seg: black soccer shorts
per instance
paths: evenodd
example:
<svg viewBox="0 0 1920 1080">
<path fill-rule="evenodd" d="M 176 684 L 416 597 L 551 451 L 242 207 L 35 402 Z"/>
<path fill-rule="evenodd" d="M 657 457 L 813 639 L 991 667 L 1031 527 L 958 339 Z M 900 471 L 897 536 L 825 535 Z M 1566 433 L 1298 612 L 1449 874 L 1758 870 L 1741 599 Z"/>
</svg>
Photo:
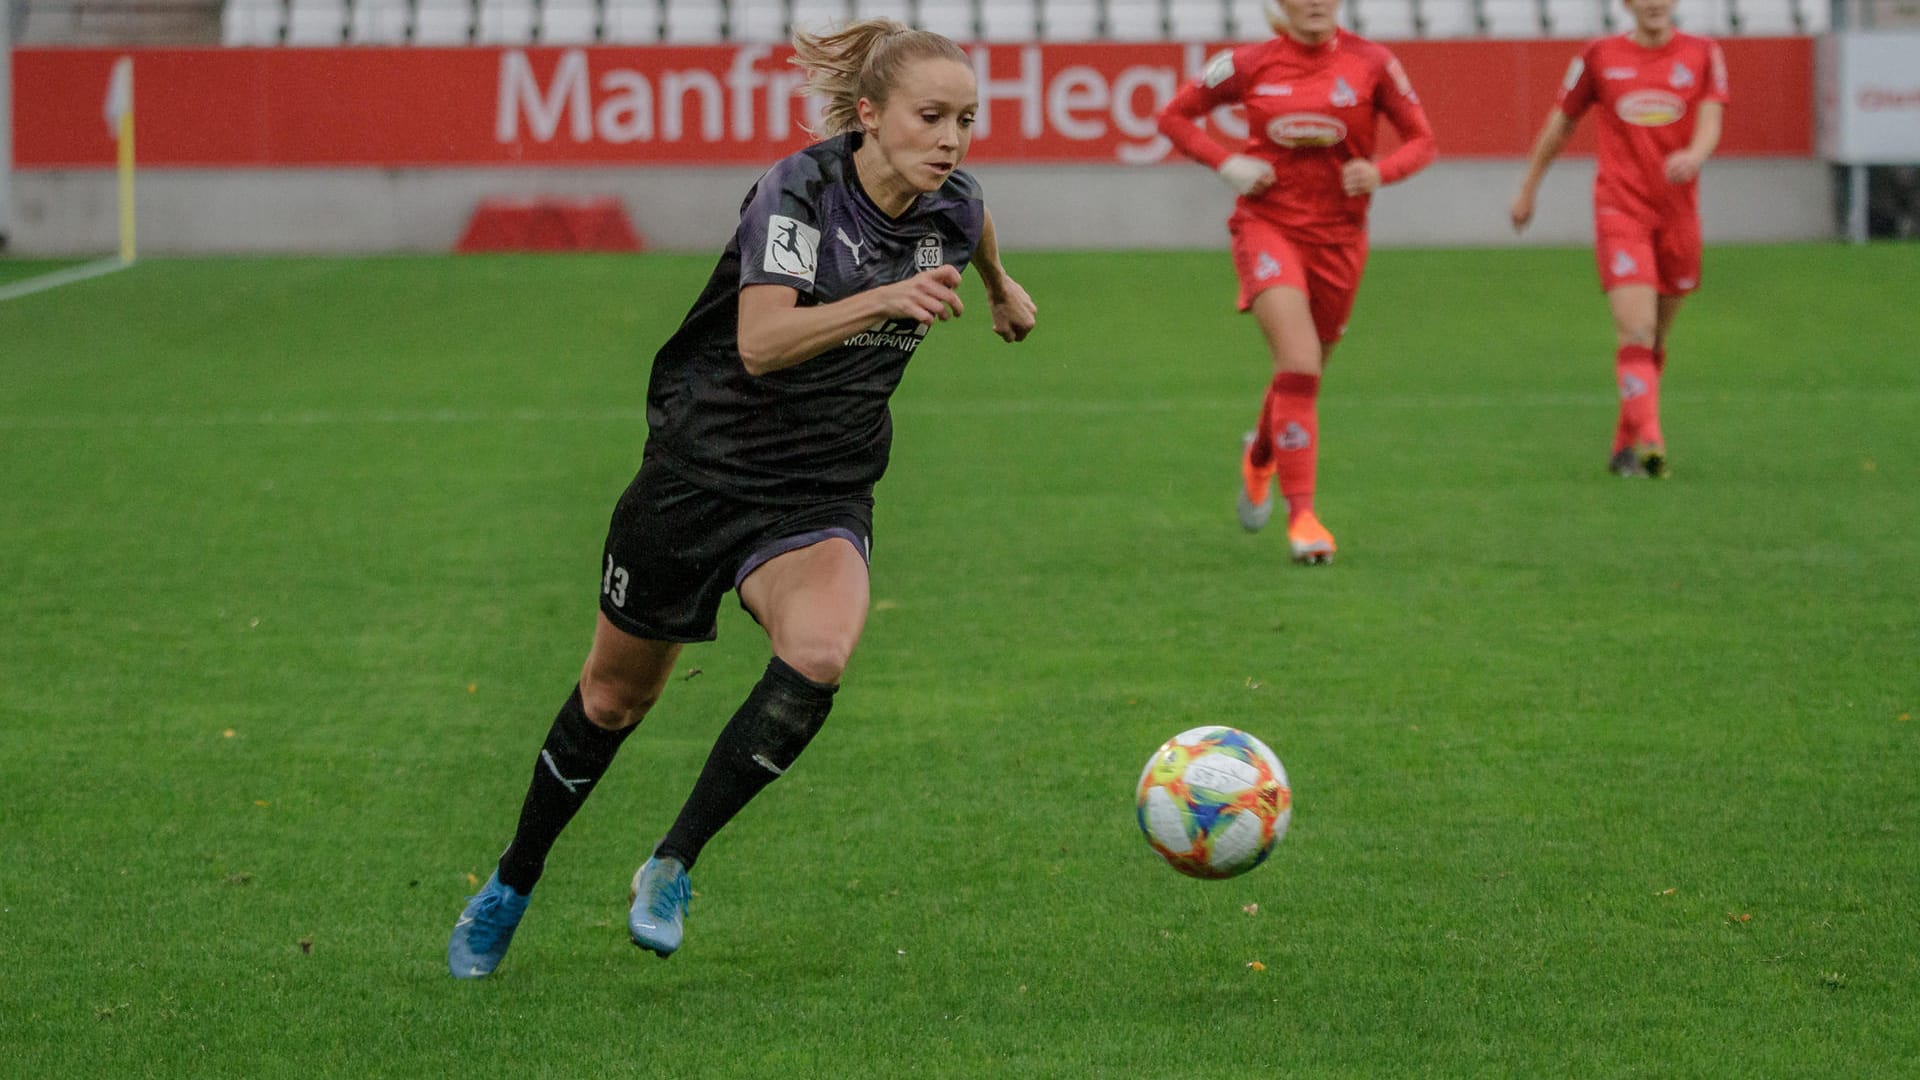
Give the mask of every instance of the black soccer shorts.
<svg viewBox="0 0 1920 1080">
<path fill-rule="evenodd" d="M 649 455 L 612 512 L 603 553 L 600 608 L 614 626 L 637 637 L 670 642 L 705 642 L 716 638 L 718 606 L 725 595 L 768 559 L 834 537 L 845 538 L 870 559 L 872 530 L 871 496 L 825 498 L 801 504 L 772 504 L 717 492 L 695 485 Z"/>
</svg>

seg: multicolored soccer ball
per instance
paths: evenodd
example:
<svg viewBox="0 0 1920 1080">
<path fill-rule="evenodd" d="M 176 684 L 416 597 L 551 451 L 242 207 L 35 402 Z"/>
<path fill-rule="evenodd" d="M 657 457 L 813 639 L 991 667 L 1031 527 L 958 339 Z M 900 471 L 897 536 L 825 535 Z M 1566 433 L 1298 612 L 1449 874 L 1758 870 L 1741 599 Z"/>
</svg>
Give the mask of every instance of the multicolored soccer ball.
<svg viewBox="0 0 1920 1080">
<path fill-rule="evenodd" d="M 1209 726 L 1187 730 L 1164 743 L 1146 764 L 1137 785 L 1137 820 L 1150 846 L 1177 871 L 1197 878 L 1220 879 L 1239 875 L 1261 864 L 1284 835 L 1290 819 L 1291 795 L 1285 770 L 1276 755 L 1256 737 L 1231 727 Z"/>
</svg>

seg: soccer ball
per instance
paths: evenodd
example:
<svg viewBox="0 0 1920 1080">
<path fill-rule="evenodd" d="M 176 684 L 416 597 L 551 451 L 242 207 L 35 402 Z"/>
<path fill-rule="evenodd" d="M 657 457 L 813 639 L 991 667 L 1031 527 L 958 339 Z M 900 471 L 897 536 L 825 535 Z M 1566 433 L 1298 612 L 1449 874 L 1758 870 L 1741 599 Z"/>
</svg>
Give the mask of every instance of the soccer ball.
<svg viewBox="0 0 1920 1080">
<path fill-rule="evenodd" d="M 1284 767 L 1271 750 L 1256 737 L 1228 726 L 1205 726 L 1186 731 L 1165 742 L 1148 761 L 1139 778 L 1136 794 L 1138 823 L 1150 846 L 1176 870 L 1189 876 L 1212 879 L 1232 878 L 1264 862 L 1288 827 L 1292 800 Z"/>
</svg>

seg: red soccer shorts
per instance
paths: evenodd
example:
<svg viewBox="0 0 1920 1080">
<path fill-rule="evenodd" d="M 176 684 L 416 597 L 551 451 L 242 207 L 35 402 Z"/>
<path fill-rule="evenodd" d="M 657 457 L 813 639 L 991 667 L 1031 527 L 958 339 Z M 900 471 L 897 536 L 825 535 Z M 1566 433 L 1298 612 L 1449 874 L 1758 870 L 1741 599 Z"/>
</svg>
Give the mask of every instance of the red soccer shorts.
<svg viewBox="0 0 1920 1080">
<path fill-rule="evenodd" d="M 1603 207 L 1596 209 L 1595 228 L 1596 239 L 1595 256 L 1604 292 L 1632 283 L 1653 286 L 1661 296 L 1684 296 L 1699 288 L 1702 245 L 1699 217 L 1693 213 L 1673 216 L 1653 228 L 1623 212 Z"/>
<path fill-rule="evenodd" d="M 1365 236 L 1350 244 L 1308 244 L 1289 240 L 1280 227 L 1256 218 L 1236 216 L 1229 221 L 1233 259 L 1239 281 L 1238 309 L 1247 312 L 1258 293 L 1277 286 L 1291 287 L 1306 294 L 1318 337 L 1323 342 L 1337 342 L 1343 336 L 1369 252 Z"/>
</svg>

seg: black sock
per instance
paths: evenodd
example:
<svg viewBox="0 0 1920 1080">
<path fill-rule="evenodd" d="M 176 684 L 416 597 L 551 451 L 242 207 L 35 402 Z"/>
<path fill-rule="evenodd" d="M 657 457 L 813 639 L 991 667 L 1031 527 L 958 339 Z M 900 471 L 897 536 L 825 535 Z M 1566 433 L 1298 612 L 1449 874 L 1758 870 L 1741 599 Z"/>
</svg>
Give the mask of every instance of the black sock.
<svg viewBox="0 0 1920 1080">
<path fill-rule="evenodd" d="M 676 858 L 690 870 L 705 844 L 762 789 L 785 772 L 822 726 L 830 710 L 836 687 L 810 681 L 776 656 L 770 660 L 766 672 L 718 738 L 701 773 L 671 829 L 656 847 L 655 856 Z"/>
<path fill-rule="evenodd" d="M 591 792 L 633 727 L 614 731 L 595 726 L 585 714 L 578 685 L 555 718 L 536 762 L 513 840 L 499 860 L 499 881 L 525 896 L 540 878 L 547 855 L 557 838 Z"/>
</svg>

